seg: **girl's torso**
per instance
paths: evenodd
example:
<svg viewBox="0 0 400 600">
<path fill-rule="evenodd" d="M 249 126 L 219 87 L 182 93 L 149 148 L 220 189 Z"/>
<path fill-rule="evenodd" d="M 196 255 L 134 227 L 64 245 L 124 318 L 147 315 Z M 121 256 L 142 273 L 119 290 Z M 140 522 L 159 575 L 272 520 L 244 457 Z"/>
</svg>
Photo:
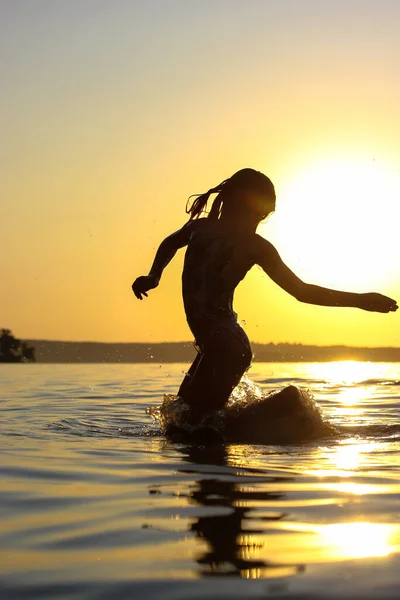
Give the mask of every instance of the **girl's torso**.
<svg viewBox="0 0 400 600">
<path fill-rule="evenodd" d="M 214 323 L 229 322 L 236 322 L 237 316 L 233 309 L 233 297 L 235 288 L 255 262 L 252 242 L 255 235 L 236 232 L 228 229 L 219 222 L 213 222 L 206 219 L 200 219 L 196 223 L 191 234 L 185 257 L 182 279 L 183 289 L 183 300 L 188 323 L 197 339 L 202 333 L 202 327 L 209 328 Z"/>
</svg>

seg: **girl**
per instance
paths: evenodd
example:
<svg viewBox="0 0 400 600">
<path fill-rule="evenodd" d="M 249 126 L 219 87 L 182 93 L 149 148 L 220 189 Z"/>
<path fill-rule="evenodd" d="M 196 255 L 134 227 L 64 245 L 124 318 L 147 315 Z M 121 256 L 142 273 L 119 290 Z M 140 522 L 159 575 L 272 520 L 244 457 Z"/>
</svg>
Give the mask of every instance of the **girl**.
<svg viewBox="0 0 400 600">
<path fill-rule="evenodd" d="M 167 237 L 158 248 L 153 264 L 148 275 L 137 278 L 132 286 L 135 296 L 141 300 L 149 290 L 158 286 L 163 271 L 180 247 L 187 246 L 182 277 L 184 306 L 188 323 L 199 349 L 197 356 L 180 387 L 178 394 L 191 409 L 192 416 L 196 421 L 209 412 L 221 409 L 251 363 L 252 354 L 249 340 L 237 321 L 237 315 L 232 308 L 234 289 L 254 264 L 261 266 L 274 282 L 301 302 L 326 306 L 356 307 L 364 310 L 385 313 L 398 310 L 396 301 L 377 293 L 360 294 L 337 291 L 306 283 L 297 277 L 283 262 L 274 246 L 255 232 L 258 224 L 275 210 L 275 189 L 270 179 L 260 172 L 248 168 L 241 170 L 204 194 L 198 195 L 187 212 L 191 218 L 181 229 Z M 217 194 L 207 218 L 203 217 L 211 194 Z"/>
</svg>

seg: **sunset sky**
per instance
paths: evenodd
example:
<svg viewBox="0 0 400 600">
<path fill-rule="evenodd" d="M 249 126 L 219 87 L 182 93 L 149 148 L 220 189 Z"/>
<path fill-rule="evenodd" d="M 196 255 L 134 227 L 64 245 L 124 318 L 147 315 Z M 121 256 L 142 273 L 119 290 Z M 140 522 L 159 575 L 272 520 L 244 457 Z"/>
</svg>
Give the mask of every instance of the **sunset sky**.
<svg viewBox="0 0 400 600">
<path fill-rule="evenodd" d="M 180 294 L 180 279 L 184 250 L 180 252 L 166 271 L 159 288 L 139 303 L 129 288 L 136 277 L 147 273 L 160 240 L 186 222 L 185 205 L 189 194 L 203 192 L 245 166 L 261 170 L 274 181 L 277 192 L 277 211 L 258 231 L 275 244 L 286 264 L 307 282 L 353 291 L 378 291 L 400 300 L 400 35 L 400 2 L 393 0 L 2 0 L 0 7 L 0 145 L 2 250 L 0 327 L 10 327 L 16 336 L 27 339 L 114 341 L 190 341 Z M 256 267 L 237 290 L 235 307 L 252 341 L 379 346 L 400 346 L 400 313 L 385 315 L 301 304 L 279 289 Z"/>
</svg>

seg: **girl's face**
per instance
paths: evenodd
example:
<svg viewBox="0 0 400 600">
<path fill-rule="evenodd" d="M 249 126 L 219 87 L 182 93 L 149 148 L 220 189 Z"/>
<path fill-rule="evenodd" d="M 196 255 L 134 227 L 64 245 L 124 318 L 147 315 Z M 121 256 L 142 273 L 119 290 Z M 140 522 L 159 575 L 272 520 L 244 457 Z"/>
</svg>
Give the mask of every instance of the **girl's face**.
<svg viewBox="0 0 400 600">
<path fill-rule="evenodd" d="M 250 229 L 256 229 L 259 223 L 275 210 L 275 199 L 267 197 L 266 195 L 252 190 L 242 188 L 231 192 L 229 200 L 223 206 L 221 218 L 231 221 L 241 228 Z"/>
<path fill-rule="evenodd" d="M 251 191 L 252 192 L 246 192 L 245 197 L 245 204 L 247 209 L 254 217 L 259 222 L 275 210 L 275 199 L 267 197 L 263 194 Z"/>
</svg>

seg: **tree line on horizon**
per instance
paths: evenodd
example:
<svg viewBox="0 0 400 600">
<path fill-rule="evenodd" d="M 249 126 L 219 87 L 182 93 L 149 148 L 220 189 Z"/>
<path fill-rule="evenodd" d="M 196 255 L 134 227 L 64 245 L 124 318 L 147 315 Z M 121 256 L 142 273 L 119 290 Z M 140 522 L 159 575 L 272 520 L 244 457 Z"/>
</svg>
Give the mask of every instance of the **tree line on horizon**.
<svg viewBox="0 0 400 600">
<path fill-rule="evenodd" d="M 139 362 L 158 363 L 191 362 L 196 354 L 196 350 L 191 342 L 162 342 L 153 344 L 140 342 L 125 343 L 85 342 L 38 340 L 28 340 L 28 343 L 35 347 L 36 362 L 59 363 L 103 363 L 130 363 Z M 356 360 L 376 362 L 400 362 L 400 348 L 374 348 L 342 346 L 325 346 L 305 345 L 298 343 L 269 343 L 265 344 L 253 343 L 254 362 L 326 362 L 334 360 Z"/>
</svg>

